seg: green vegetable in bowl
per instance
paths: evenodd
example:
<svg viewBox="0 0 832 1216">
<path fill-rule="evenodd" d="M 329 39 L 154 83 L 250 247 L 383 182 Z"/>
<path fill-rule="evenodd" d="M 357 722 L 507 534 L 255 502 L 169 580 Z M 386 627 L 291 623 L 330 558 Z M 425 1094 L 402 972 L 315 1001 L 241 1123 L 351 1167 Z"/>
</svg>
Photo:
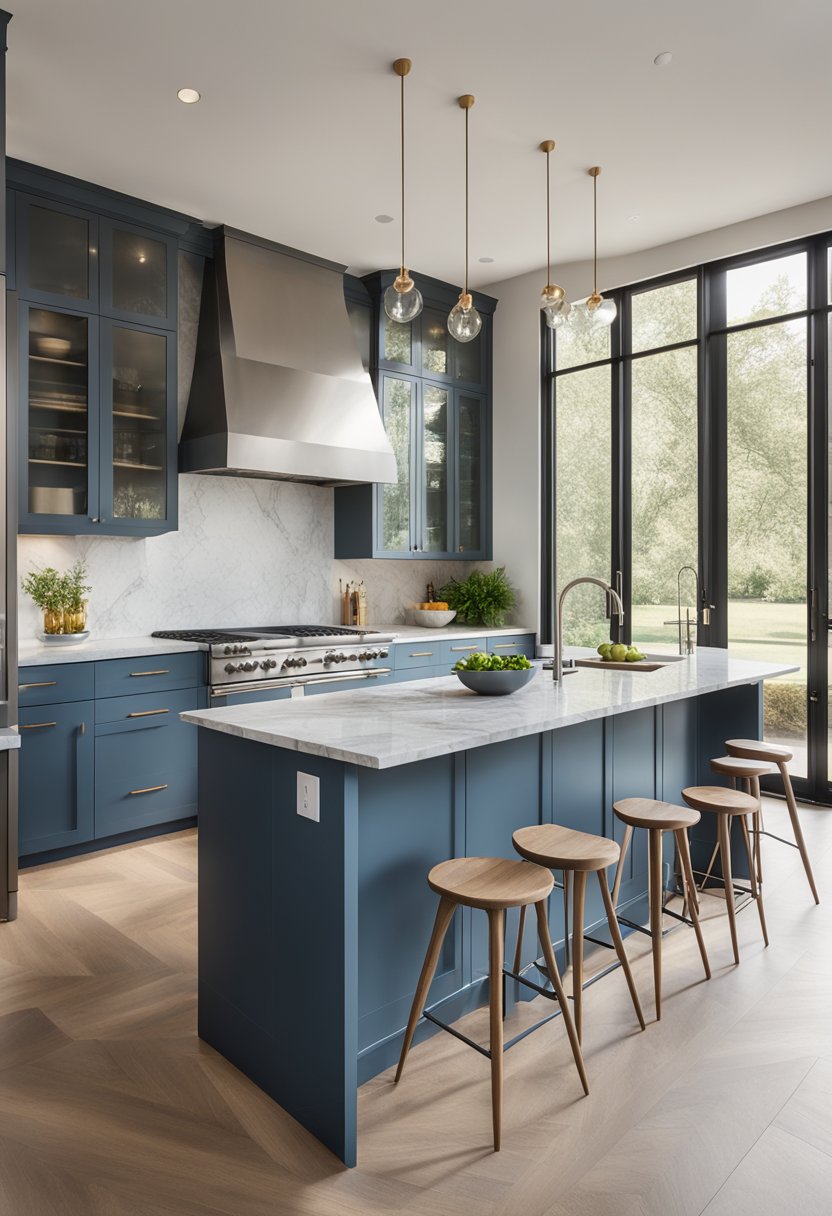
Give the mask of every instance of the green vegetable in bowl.
<svg viewBox="0 0 832 1216">
<path fill-rule="evenodd" d="M 452 671 L 471 671 L 475 672 L 525 670 L 532 666 L 531 662 L 523 655 L 509 656 L 491 655 L 482 652 L 478 652 L 458 661 Z"/>
</svg>

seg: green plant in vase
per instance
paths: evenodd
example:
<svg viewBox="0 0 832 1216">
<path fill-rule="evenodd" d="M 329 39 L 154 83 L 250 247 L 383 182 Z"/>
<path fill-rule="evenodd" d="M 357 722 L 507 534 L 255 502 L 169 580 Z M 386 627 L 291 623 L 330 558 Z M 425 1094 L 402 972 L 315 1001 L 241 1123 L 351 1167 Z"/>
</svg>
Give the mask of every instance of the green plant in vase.
<svg viewBox="0 0 832 1216">
<path fill-rule="evenodd" d="M 502 627 L 505 623 L 505 614 L 515 606 L 516 594 L 505 572 L 505 566 L 489 571 L 474 570 L 462 583 L 453 579 L 438 591 L 437 598 L 448 603 L 449 608 L 457 611 L 458 622 L 489 627 Z"/>
<path fill-rule="evenodd" d="M 78 559 L 63 578 L 65 585 L 65 607 L 64 611 L 65 627 L 64 632 L 70 634 L 84 632 L 86 628 L 87 612 L 87 598 L 92 588 L 87 582 L 88 574 L 86 564 L 82 559 Z"/>
<path fill-rule="evenodd" d="M 21 580 L 22 589 L 43 612 L 43 633 L 51 635 L 65 633 L 65 614 L 67 589 L 65 577 L 52 567 L 47 567 L 39 571 L 32 571 Z"/>
</svg>

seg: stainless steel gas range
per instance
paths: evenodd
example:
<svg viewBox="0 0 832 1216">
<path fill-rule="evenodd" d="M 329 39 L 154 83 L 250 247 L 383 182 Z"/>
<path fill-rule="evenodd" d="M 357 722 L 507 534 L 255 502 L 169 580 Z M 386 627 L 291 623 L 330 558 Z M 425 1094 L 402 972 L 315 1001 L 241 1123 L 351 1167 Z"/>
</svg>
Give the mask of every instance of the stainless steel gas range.
<svg viewBox="0 0 832 1216">
<path fill-rule="evenodd" d="M 259 692 L 285 687 L 301 690 L 306 685 L 348 680 L 367 680 L 389 675 L 393 669 L 383 663 L 389 656 L 389 643 L 394 640 L 394 634 L 341 626 L 275 626 L 275 627 L 211 630 L 155 631 L 153 637 L 196 643 L 209 653 L 209 683 L 212 698 L 221 698 L 233 693 Z"/>
</svg>

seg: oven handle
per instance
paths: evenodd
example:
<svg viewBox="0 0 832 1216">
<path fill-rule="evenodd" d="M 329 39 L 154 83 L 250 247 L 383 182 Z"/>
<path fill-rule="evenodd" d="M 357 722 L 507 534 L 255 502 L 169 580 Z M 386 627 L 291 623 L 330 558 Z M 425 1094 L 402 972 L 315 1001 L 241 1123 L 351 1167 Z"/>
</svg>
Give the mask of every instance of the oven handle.
<svg viewBox="0 0 832 1216">
<path fill-rule="evenodd" d="M 222 698 L 233 694 L 260 691 L 271 691 L 278 688 L 303 686 L 313 684 L 372 679 L 392 673 L 393 668 L 376 668 L 353 672 L 335 672 L 316 675 L 299 676 L 272 681 L 251 682 L 211 688 L 211 698 Z"/>
</svg>

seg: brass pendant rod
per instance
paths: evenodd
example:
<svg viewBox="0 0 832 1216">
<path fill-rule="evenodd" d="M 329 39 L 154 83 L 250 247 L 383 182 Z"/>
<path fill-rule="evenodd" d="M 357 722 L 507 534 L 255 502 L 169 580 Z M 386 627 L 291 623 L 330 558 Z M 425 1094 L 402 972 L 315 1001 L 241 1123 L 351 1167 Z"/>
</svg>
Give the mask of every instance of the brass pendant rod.
<svg viewBox="0 0 832 1216">
<path fill-rule="evenodd" d="M 550 191 L 550 153 L 547 149 L 546 154 L 547 186 L 546 192 L 547 224 L 547 277 L 546 282 L 548 286 L 552 281 L 551 268 L 551 214 Z"/>
<path fill-rule="evenodd" d="M 594 262 L 593 281 L 593 293 L 597 296 L 597 175 L 593 175 L 593 231 L 594 249 L 593 258 Z"/>
<path fill-rule="evenodd" d="M 412 60 L 405 58 L 399 58 L 393 62 L 393 69 L 400 79 L 400 125 L 401 199 L 401 262 L 400 269 L 402 279 L 405 274 L 405 200 L 406 196 L 405 185 L 405 78 L 410 72 L 412 65 Z"/>
<path fill-rule="evenodd" d="M 464 289 L 466 296 L 468 292 L 469 235 L 469 108 L 465 108 L 465 115 L 465 257 L 464 280 Z"/>
<path fill-rule="evenodd" d="M 403 276 L 405 269 L 405 77 L 403 73 L 400 78 L 401 91 L 400 96 L 400 132 L 401 154 L 401 272 Z"/>
</svg>

